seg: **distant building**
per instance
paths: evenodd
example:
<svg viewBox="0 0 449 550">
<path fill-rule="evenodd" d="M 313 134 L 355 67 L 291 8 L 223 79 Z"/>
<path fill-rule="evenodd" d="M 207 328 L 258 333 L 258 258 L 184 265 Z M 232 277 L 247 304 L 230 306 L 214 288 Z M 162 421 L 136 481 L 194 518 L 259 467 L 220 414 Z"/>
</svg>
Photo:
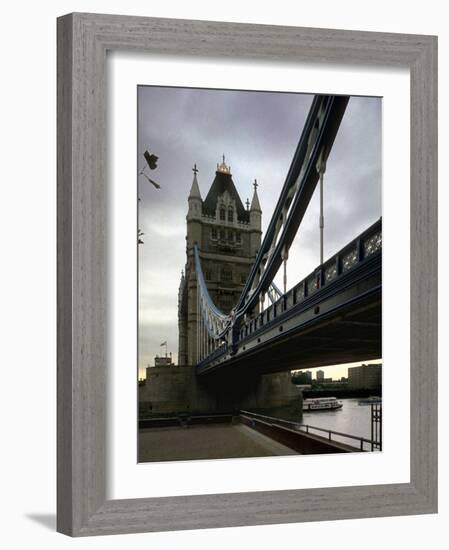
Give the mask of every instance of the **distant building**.
<svg viewBox="0 0 449 550">
<path fill-rule="evenodd" d="M 317 381 L 323 381 L 324 379 L 324 371 L 320 370 L 319 369 L 316 373 L 316 377 Z"/>
<path fill-rule="evenodd" d="M 361 389 L 380 390 L 382 387 L 382 364 L 372 364 L 364 365 L 348 368 L 348 388 L 353 389 Z"/>
<path fill-rule="evenodd" d="M 292 375 L 292 379 L 293 383 L 301 385 L 310 385 L 312 381 L 312 373 L 309 371 L 298 371 L 293 374 Z"/>
<path fill-rule="evenodd" d="M 161 356 L 156 355 L 154 359 L 154 365 L 155 367 L 174 366 L 174 364 L 172 360 L 172 355 L 171 352 L 169 356 L 165 356 L 159 357 Z"/>
</svg>

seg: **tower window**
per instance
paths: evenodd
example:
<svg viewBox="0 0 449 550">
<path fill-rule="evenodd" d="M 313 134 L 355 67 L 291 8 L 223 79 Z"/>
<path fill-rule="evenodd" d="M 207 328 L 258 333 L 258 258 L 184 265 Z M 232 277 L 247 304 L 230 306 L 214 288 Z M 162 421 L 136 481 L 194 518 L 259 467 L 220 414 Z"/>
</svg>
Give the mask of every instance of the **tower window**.
<svg viewBox="0 0 449 550">
<path fill-rule="evenodd" d="M 234 218 L 234 213 L 232 208 L 229 208 L 228 211 L 228 220 L 229 222 L 233 222 Z"/>
<path fill-rule="evenodd" d="M 217 238 L 217 230 L 216 228 L 212 228 L 211 233 L 211 238 L 214 240 L 218 239 Z"/>
<path fill-rule="evenodd" d="M 226 212 L 224 208 L 220 208 L 220 214 L 219 212 L 220 218 L 221 221 L 225 221 L 226 217 Z"/>
<path fill-rule="evenodd" d="M 223 267 L 221 271 L 221 277 L 222 281 L 232 281 L 232 270 L 228 267 Z"/>
<path fill-rule="evenodd" d="M 228 233 L 228 240 L 232 242 L 234 241 L 234 232 L 231 230 L 229 230 Z"/>
<path fill-rule="evenodd" d="M 220 240 L 223 240 L 223 242 L 226 238 L 225 232 L 222 228 L 222 230 L 220 230 Z"/>
<path fill-rule="evenodd" d="M 241 234 L 242 233 L 238 232 L 236 234 L 236 241 L 237 243 L 241 243 Z"/>
</svg>

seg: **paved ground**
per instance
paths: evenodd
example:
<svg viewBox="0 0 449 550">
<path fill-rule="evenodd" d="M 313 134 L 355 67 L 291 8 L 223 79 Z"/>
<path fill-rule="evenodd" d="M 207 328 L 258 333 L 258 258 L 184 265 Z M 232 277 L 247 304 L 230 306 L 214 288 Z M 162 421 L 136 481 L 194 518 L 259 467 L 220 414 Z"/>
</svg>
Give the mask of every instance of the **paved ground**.
<svg viewBox="0 0 449 550">
<path fill-rule="evenodd" d="M 203 459 L 236 458 L 251 457 L 281 456 L 298 454 L 296 452 L 243 425 L 218 424 L 205 426 L 190 426 L 186 428 L 171 427 L 144 429 L 139 431 L 139 462 Z"/>
</svg>

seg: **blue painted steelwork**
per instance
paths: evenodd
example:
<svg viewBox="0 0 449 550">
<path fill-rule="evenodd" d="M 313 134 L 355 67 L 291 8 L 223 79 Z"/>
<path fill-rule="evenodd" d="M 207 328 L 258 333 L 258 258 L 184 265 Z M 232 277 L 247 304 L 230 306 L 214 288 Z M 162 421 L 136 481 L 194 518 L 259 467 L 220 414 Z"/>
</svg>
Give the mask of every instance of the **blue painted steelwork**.
<svg viewBox="0 0 449 550">
<path fill-rule="evenodd" d="M 320 306 L 327 300 L 341 294 L 348 289 L 371 277 L 377 276 L 380 281 L 382 241 L 382 224 L 380 219 L 323 264 L 316 269 L 265 310 L 253 319 L 248 319 L 241 327 L 235 338 L 233 350 L 228 346 L 212 356 L 206 358 L 197 365 L 198 373 L 202 373 L 216 367 L 218 359 L 220 363 L 230 359 L 238 353 L 248 351 L 248 345 L 251 341 L 253 347 L 258 345 L 262 339 L 265 344 L 270 333 L 270 343 L 274 342 L 273 330 L 286 324 L 292 319 L 298 318 L 307 311 L 314 310 L 315 315 L 308 321 L 303 323 L 299 322 L 294 330 L 304 329 L 306 325 L 333 314 L 339 309 L 344 309 L 368 298 L 370 294 L 379 294 L 382 284 L 375 284 L 366 291 L 359 291 L 356 296 L 340 302 L 332 309 L 320 313 Z M 344 270 L 338 268 L 341 263 L 341 259 L 364 248 L 364 254 L 355 254 L 356 261 L 352 263 Z M 335 268 L 331 277 L 322 276 L 331 266 Z M 286 337 L 287 331 L 280 331 L 279 337 Z"/>
<path fill-rule="evenodd" d="M 345 96 L 324 96 L 315 96 L 276 207 L 255 262 L 249 276 L 237 306 L 236 321 L 240 319 L 243 315 L 254 308 L 258 301 L 260 294 L 266 292 L 277 272 L 282 262 L 282 252 L 289 249 L 299 227 L 317 184 L 319 177 L 317 165 L 320 160 L 324 162 L 328 157 L 347 105 L 349 97 Z"/>
<path fill-rule="evenodd" d="M 235 317 L 235 311 L 228 315 L 222 312 L 215 304 L 207 288 L 201 264 L 200 251 L 196 242 L 194 245 L 194 252 L 195 268 L 197 276 L 197 280 L 199 297 L 199 307 L 209 335 L 212 339 L 226 341 L 229 330 Z M 278 287 L 272 282 L 268 291 L 272 297 L 273 304 L 275 300 L 273 297 L 279 298 L 282 294 Z"/>
<path fill-rule="evenodd" d="M 202 324 L 198 330 L 204 326 L 207 343 L 203 348 L 198 365 L 200 369 L 224 354 L 230 356 L 237 353 L 240 342 L 300 303 L 322 293 L 322 289 L 339 279 L 365 258 L 381 250 L 381 221 L 375 224 L 333 257 L 321 265 L 311 274 L 284 295 L 274 284 L 273 280 L 294 239 L 319 179 L 319 167 L 324 165 L 329 154 L 349 100 L 347 96 L 324 96 L 315 96 L 277 204 L 262 244 L 236 307 L 227 315 L 218 309 L 209 294 L 202 271 L 199 247 L 194 245 L 195 267 L 197 275 L 198 305 Z M 248 318 L 267 293 L 272 303 L 254 319 Z"/>
</svg>

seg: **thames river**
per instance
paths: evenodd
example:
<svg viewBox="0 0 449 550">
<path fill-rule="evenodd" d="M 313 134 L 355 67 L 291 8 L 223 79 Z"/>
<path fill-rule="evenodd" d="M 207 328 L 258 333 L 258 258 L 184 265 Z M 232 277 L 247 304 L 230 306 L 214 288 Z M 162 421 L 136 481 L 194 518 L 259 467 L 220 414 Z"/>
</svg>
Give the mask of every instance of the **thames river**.
<svg viewBox="0 0 449 550">
<path fill-rule="evenodd" d="M 303 412 L 303 424 L 333 430 L 368 439 L 371 439 L 371 405 L 358 405 L 358 399 L 351 398 L 339 399 L 343 404 L 342 409 L 330 411 Z M 358 442 L 354 440 L 332 436 L 332 439 L 339 440 L 352 446 L 359 446 Z M 324 435 L 323 433 L 310 431 L 313 433 L 317 433 L 317 435 Z M 369 448 L 368 444 L 365 444 L 365 451 Z"/>
</svg>

